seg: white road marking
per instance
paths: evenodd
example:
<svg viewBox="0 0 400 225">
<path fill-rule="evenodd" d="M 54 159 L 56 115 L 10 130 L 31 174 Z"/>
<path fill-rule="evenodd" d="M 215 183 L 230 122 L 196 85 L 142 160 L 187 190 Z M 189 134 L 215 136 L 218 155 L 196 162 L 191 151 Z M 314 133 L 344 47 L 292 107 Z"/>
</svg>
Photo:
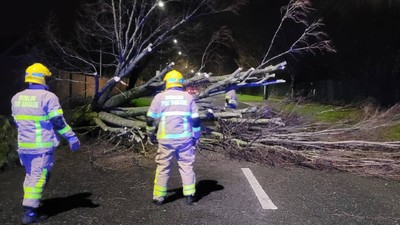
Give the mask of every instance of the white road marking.
<svg viewBox="0 0 400 225">
<path fill-rule="evenodd" d="M 272 210 L 278 209 L 273 203 L 266 193 L 265 192 L 255 177 L 252 172 L 249 168 L 242 168 L 242 170 L 254 191 L 263 209 L 274 209 Z"/>
</svg>

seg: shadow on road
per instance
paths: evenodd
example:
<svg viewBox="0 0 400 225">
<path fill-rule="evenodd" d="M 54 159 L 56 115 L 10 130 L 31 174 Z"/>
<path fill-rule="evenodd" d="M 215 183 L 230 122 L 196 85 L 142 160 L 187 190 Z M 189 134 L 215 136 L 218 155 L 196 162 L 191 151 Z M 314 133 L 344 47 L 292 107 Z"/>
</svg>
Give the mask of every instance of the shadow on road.
<svg viewBox="0 0 400 225">
<path fill-rule="evenodd" d="M 203 198 L 204 197 L 215 191 L 219 191 L 224 189 L 224 186 L 220 185 L 217 181 L 213 180 L 200 180 L 196 185 L 195 203 L 196 202 L 197 202 Z M 166 203 L 172 202 L 181 198 L 184 198 L 182 188 L 176 188 L 178 189 L 174 189 L 167 191 L 175 193 L 171 195 L 166 198 Z"/>
<path fill-rule="evenodd" d="M 56 198 L 48 199 L 43 200 L 42 203 L 41 211 L 46 214 L 50 217 L 73 209 L 76 208 L 95 208 L 99 206 L 99 204 L 94 204 L 91 199 L 88 198 L 92 195 L 92 194 L 88 192 L 82 192 L 84 193 L 80 193 L 65 197 Z"/>
</svg>

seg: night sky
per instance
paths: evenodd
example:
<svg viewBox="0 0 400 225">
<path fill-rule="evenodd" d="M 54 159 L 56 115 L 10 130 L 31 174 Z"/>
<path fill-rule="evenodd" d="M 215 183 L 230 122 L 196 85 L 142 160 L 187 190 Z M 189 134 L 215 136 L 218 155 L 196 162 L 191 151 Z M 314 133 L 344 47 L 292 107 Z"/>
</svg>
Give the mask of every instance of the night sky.
<svg viewBox="0 0 400 225">
<path fill-rule="evenodd" d="M 314 5 L 318 10 L 319 14 L 324 17 L 327 25 L 327 31 L 334 40 L 339 49 L 351 49 L 354 45 L 367 46 L 372 51 L 378 51 L 381 47 L 380 43 L 384 42 L 388 39 L 398 39 L 400 20 L 400 1 L 390 0 L 314 0 Z M 40 0 L 34 1 L 18 0 L 4 1 L 1 23 L 1 28 L 2 50 L 19 37 L 24 36 L 29 33 L 40 32 L 41 28 L 49 16 L 51 12 L 56 15 L 65 30 L 73 29 L 73 22 L 74 12 L 79 5 L 80 0 Z M 285 0 L 251 0 L 249 4 L 243 8 L 240 16 L 229 16 L 225 23 L 229 24 L 230 28 L 234 30 L 236 36 L 246 41 L 253 38 L 263 42 L 267 45 L 269 40 L 279 21 L 280 14 L 279 9 L 289 1 Z"/>
<path fill-rule="evenodd" d="M 72 23 L 70 16 L 75 10 L 79 5 L 79 0 L 38 0 L 34 1 L 16 0 L 11 1 L 5 1 L 3 4 L 2 20 L 1 21 L 4 33 L 8 35 L 21 35 L 26 34 L 27 31 L 36 30 L 40 29 L 40 26 L 46 21 L 49 16 L 51 12 L 55 13 L 60 20 L 67 26 Z"/>
<path fill-rule="evenodd" d="M 400 1 L 396 0 L 314 0 L 314 6 L 318 8 L 320 14 L 325 18 L 328 25 L 328 29 L 333 37 L 348 34 L 352 36 L 349 41 L 366 40 L 373 38 L 380 40 L 387 37 L 387 32 L 397 33 L 399 28 Z M 66 29 L 73 27 L 73 12 L 79 5 L 80 0 L 39 0 L 33 1 L 17 0 L 3 2 L 3 11 L 1 15 L 1 37 L 21 35 L 25 35 L 27 32 L 39 30 L 52 11 L 58 18 Z M 257 38 L 274 29 L 279 21 L 279 8 L 287 3 L 287 0 L 250 0 L 250 3 L 242 9 L 240 16 L 232 16 L 230 23 L 237 24 L 237 29 L 247 29 L 256 30 Z M 374 38 L 369 36 L 374 34 Z M 346 33 L 339 33 L 342 31 Z"/>
<path fill-rule="evenodd" d="M 377 80 L 390 73 L 395 77 L 389 82 L 398 81 L 399 74 L 393 75 L 393 70 L 389 71 L 395 65 L 385 65 L 389 62 L 394 63 L 400 54 L 400 0 L 313 0 L 314 5 L 317 9 L 317 14 L 325 18 L 326 30 L 332 39 L 337 49 L 337 54 L 313 57 L 306 56 L 296 61 L 300 80 L 306 80 L 311 77 L 324 78 L 345 78 L 352 76 L 361 78 L 372 71 L 376 75 L 367 75 Z M 64 31 L 68 32 L 73 28 L 74 12 L 79 6 L 79 0 L 39 0 L 33 1 L 19 0 L 3 1 L 1 17 L 0 51 L 2 71 L 10 71 L 15 66 L 7 62 L 9 54 L 21 54 L 21 51 L 9 52 L 10 47 L 22 38 L 35 37 L 42 28 L 50 14 L 54 13 L 60 21 Z M 256 47 L 259 51 L 266 50 L 269 42 L 280 20 L 280 7 L 287 4 L 288 0 L 250 0 L 250 3 L 241 10 L 240 15 L 229 15 L 224 17 L 218 22 L 226 23 L 233 33 L 237 45 L 254 44 L 248 48 Z M 284 34 L 278 42 L 284 43 Z M 21 80 L 16 78 L 11 81 L 15 83 Z"/>
</svg>

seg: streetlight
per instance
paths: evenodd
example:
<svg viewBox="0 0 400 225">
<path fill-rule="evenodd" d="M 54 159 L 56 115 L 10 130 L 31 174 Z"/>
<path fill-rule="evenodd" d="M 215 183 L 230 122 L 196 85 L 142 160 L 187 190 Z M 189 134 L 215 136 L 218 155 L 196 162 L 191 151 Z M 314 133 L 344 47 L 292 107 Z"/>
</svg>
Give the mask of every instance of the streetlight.
<svg viewBox="0 0 400 225">
<path fill-rule="evenodd" d="M 162 8 L 165 6 L 164 2 L 160 1 L 159 0 L 158 5 L 161 9 Z"/>
<path fill-rule="evenodd" d="M 175 39 L 173 40 L 174 44 L 177 44 L 178 40 L 177 42 L 177 39 Z"/>
<path fill-rule="evenodd" d="M 180 55 L 182 55 L 182 52 L 180 51 L 177 53 Z"/>
</svg>

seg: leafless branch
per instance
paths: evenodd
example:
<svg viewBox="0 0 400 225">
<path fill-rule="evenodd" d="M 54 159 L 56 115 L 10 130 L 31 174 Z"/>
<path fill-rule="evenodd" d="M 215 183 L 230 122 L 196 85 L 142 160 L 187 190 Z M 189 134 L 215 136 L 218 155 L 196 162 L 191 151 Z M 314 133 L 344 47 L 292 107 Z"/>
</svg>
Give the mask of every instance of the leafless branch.
<svg viewBox="0 0 400 225">
<path fill-rule="evenodd" d="M 310 23 L 309 15 L 315 10 L 312 6 L 311 0 L 291 0 L 287 6 L 283 7 L 281 11 L 283 15 L 280 23 L 274 35 L 268 48 L 267 52 L 264 56 L 263 60 L 257 68 L 262 68 L 269 64 L 274 60 L 283 56 L 290 53 L 294 58 L 296 54 L 300 54 L 309 53 L 314 54 L 328 52 L 334 52 L 336 51 L 332 42 L 329 38 L 328 34 L 322 30 L 324 24 L 321 18 L 315 21 Z M 296 41 L 292 44 L 290 48 L 270 58 L 271 49 L 272 49 L 279 34 L 283 30 L 284 22 L 290 21 L 300 25 L 304 26 L 304 31 Z"/>
<path fill-rule="evenodd" d="M 233 41 L 232 32 L 225 27 L 221 27 L 217 32 L 213 33 L 203 53 L 201 60 L 201 64 L 197 72 L 200 72 L 205 67 L 207 63 L 211 61 L 215 61 L 217 56 L 216 49 L 220 46 L 224 46 L 229 47 L 230 45 Z"/>
</svg>

